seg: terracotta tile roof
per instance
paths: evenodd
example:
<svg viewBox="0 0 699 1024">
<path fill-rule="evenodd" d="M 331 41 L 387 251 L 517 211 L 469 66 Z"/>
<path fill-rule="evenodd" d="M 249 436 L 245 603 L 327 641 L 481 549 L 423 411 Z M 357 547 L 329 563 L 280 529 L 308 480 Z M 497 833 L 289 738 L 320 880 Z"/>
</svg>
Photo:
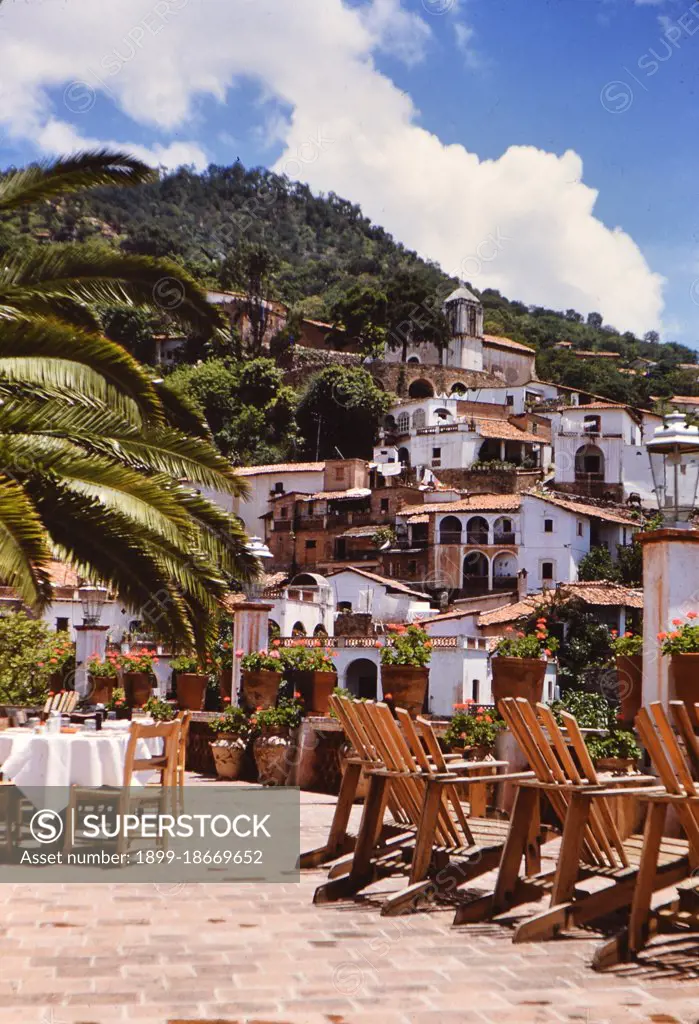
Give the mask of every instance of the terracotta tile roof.
<svg viewBox="0 0 699 1024">
<path fill-rule="evenodd" d="M 48 564 L 48 573 L 52 587 L 71 587 L 75 588 L 79 586 L 79 576 L 73 567 L 66 563 L 59 560 L 51 560 Z"/>
<path fill-rule="evenodd" d="M 429 522 L 429 516 L 425 514 L 419 515 L 413 515 L 407 520 L 408 524 L 413 525 Z"/>
<path fill-rule="evenodd" d="M 325 462 L 309 462 L 305 463 L 285 463 L 245 467 L 235 467 L 235 472 L 240 476 L 250 476 L 273 473 L 304 472 L 322 472 L 325 468 Z"/>
<path fill-rule="evenodd" d="M 674 402 L 681 402 L 686 404 L 699 405 L 699 397 L 695 396 L 685 396 L 675 395 L 667 401 Z"/>
<path fill-rule="evenodd" d="M 523 430 L 506 421 L 491 419 L 476 419 L 477 430 L 481 437 L 505 440 L 516 440 L 521 442 L 541 444 L 545 440 L 545 436 L 531 433 Z"/>
<path fill-rule="evenodd" d="M 419 623 L 424 626 L 435 623 L 459 619 L 471 616 L 479 615 L 480 613 L 477 609 L 465 610 L 456 609 L 428 618 L 420 618 Z"/>
<path fill-rule="evenodd" d="M 328 570 L 325 575 L 330 578 L 341 572 L 352 572 L 385 586 L 390 589 L 401 592 L 427 602 L 431 601 L 429 595 L 412 589 L 406 585 L 388 577 L 383 576 L 355 566 L 346 566 L 335 570 Z"/>
<path fill-rule="evenodd" d="M 514 494 L 477 494 L 450 502 L 408 506 L 396 513 L 400 516 L 427 515 L 446 512 L 481 511 L 516 511 L 520 508 L 522 496 Z"/>
<path fill-rule="evenodd" d="M 629 408 L 626 404 L 609 401 L 597 401 L 585 405 L 581 405 L 572 407 L 568 407 L 568 411 L 581 411 L 585 412 L 591 409 L 620 409 L 625 410 Z"/>
<path fill-rule="evenodd" d="M 578 598 L 588 605 L 607 606 L 621 606 L 643 609 L 643 590 L 639 588 L 630 588 L 614 582 L 604 581 L 587 581 L 585 582 L 572 582 L 563 585 L 561 589 L 565 595 Z"/>
<path fill-rule="evenodd" d="M 589 606 L 643 608 L 643 591 L 607 581 L 567 582 L 556 589 L 548 589 L 541 593 L 532 594 L 515 603 L 484 612 L 479 617 L 478 626 L 490 626 L 511 623 L 530 616 L 537 608 L 551 604 L 555 596 L 569 600 L 577 599 Z"/>
<path fill-rule="evenodd" d="M 351 488 L 346 490 L 318 492 L 311 495 L 305 500 L 347 500 L 368 497 L 372 494 L 370 488 Z"/>
<path fill-rule="evenodd" d="M 361 526 L 351 527 L 346 531 L 339 535 L 341 538 L 349 538 L 372 537 L 376 532 L 379 527 L 376 525 L 369 525 L 367 526 Z"/>
<path fill-rule="evenodd" d="M 483 336 L 484 343 L 488 345 L 511 349 L 534 355 L 536 351 L 534 348 L 501 336 L 493 336 L 485 333 Z"/>
<path fill-rule="evenodd" d="M 575 514 L 591 517 L 630 526 L 639 526 L 638 522 L 632 513 L 617 507 L 598 506 L 554 496 L 550 496 L 539 492 L 530 491 L 525 493 L 529 496 L 536 498 L 545 502 L 568 510 Z"/>
<path fill-rule="evenodd" d="M 582 350 L 574 350 L 573 355 L 577 358 L 593 358 L 597 357 L 604 358 L 610 358 L 617 359 L 621 358 L 620 353 L 610 351 Z"/>
</svg>

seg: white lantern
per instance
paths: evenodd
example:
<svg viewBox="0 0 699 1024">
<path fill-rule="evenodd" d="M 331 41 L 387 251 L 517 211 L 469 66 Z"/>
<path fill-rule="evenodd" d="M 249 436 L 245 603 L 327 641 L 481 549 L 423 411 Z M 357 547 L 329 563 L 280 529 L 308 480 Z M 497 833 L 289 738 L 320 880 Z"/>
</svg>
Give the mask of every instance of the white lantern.
<svg viewBox="0 0 699 1024">
<path fill-rule="evenodd" d="M 674 412 L 667 416 L 662 426 L 656 428 L 654 435 L 647 443 L 654 490 L 659 510 L 667 526 L 678 528 L 689 528 L 696 508 L 697 491 L 699 484 L 699 427 L 687 424 L 684 413 Z"/>
</svg>

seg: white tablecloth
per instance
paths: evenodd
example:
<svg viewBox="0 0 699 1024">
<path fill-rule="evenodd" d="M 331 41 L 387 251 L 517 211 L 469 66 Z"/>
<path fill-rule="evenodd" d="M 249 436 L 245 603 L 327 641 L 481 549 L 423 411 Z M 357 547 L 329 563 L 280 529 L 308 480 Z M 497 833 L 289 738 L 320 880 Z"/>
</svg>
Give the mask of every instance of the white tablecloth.
<svg viewBox="0 0 699 1024">
<path fill-rule="evenodd" d="M 100 732 L 83 732 L 72 734 L 35 733 L 27 729 L 10 729 L 0 732 L 0 768 L 5 779 L 24 787 L 66 787 L 73 784 L 89 787 L 122 786 L 126 752 L 129 740 L 128 723 L 109 723 L 110 727 Z M 139 740 L 135 757 L 146 760 L 162 750 L 162 739 Z M 139 773 L 135 782 L 145 784 L 153 774 Z"/>
</svg>

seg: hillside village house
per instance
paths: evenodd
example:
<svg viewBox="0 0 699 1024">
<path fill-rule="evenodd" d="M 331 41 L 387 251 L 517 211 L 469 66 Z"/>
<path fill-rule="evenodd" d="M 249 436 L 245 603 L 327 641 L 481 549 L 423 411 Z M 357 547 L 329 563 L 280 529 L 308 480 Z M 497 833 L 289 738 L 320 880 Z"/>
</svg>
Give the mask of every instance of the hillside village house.
<svg viewBox="0 0 699 1024">
<path fill-rule="evenodd" d="M 454 600 L 505 591 L 517 591 L 520 574 L 525 573 L 528 591 L 539 591 L 543 587 L 576 580 L 580 560 L 595 546 L 606 546 L 614 558 L 620 545 L 629 545 L 638 524 L 630 512 L 582 503 L 552 494 L 528 492 L 524 494 L 475 495 L 446 502 L 426 502 L 421 506 L 405 506 L 397 516 L 396 531 L 399 541 L 404 538 L 405 550 L 397 548 L 381 553 L 386 575 L 426 581 L 432 589 L 449 591 Z"/>
<path fill-rule="evenodd" d="M 624 501 L 633 493 L 640 495 L 641 500 L 649 503 L 653 501 L 652 478 L 645 444 L 663 418 L 653 413 L 610 402 L 595 402 L 574 408 L 567 408 L 552 416 L 552 425 L 555 453 L 554 486 L 560 489 L 597 497 L 608 495 L 618 501 Z"/>
</svg>

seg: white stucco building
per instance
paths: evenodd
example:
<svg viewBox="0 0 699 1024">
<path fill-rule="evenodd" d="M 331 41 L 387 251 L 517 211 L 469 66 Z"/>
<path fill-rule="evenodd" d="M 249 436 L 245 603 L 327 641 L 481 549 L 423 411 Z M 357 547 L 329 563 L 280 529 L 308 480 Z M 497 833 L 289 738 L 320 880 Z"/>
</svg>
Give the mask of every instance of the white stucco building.
<svg viewBox="0 0 699 1024">
<path fill-rule="evenodd" d="M 327 574 L 327 580 L 334 593 L 335 605 L 338 612 L 357 612 L 371 615 L 374 622 L 383 623 L 405 623 L 432 613 L 432 606 L 428 596 L 399 582 L 360 568 L 344 568 Z"/>
</svg>

